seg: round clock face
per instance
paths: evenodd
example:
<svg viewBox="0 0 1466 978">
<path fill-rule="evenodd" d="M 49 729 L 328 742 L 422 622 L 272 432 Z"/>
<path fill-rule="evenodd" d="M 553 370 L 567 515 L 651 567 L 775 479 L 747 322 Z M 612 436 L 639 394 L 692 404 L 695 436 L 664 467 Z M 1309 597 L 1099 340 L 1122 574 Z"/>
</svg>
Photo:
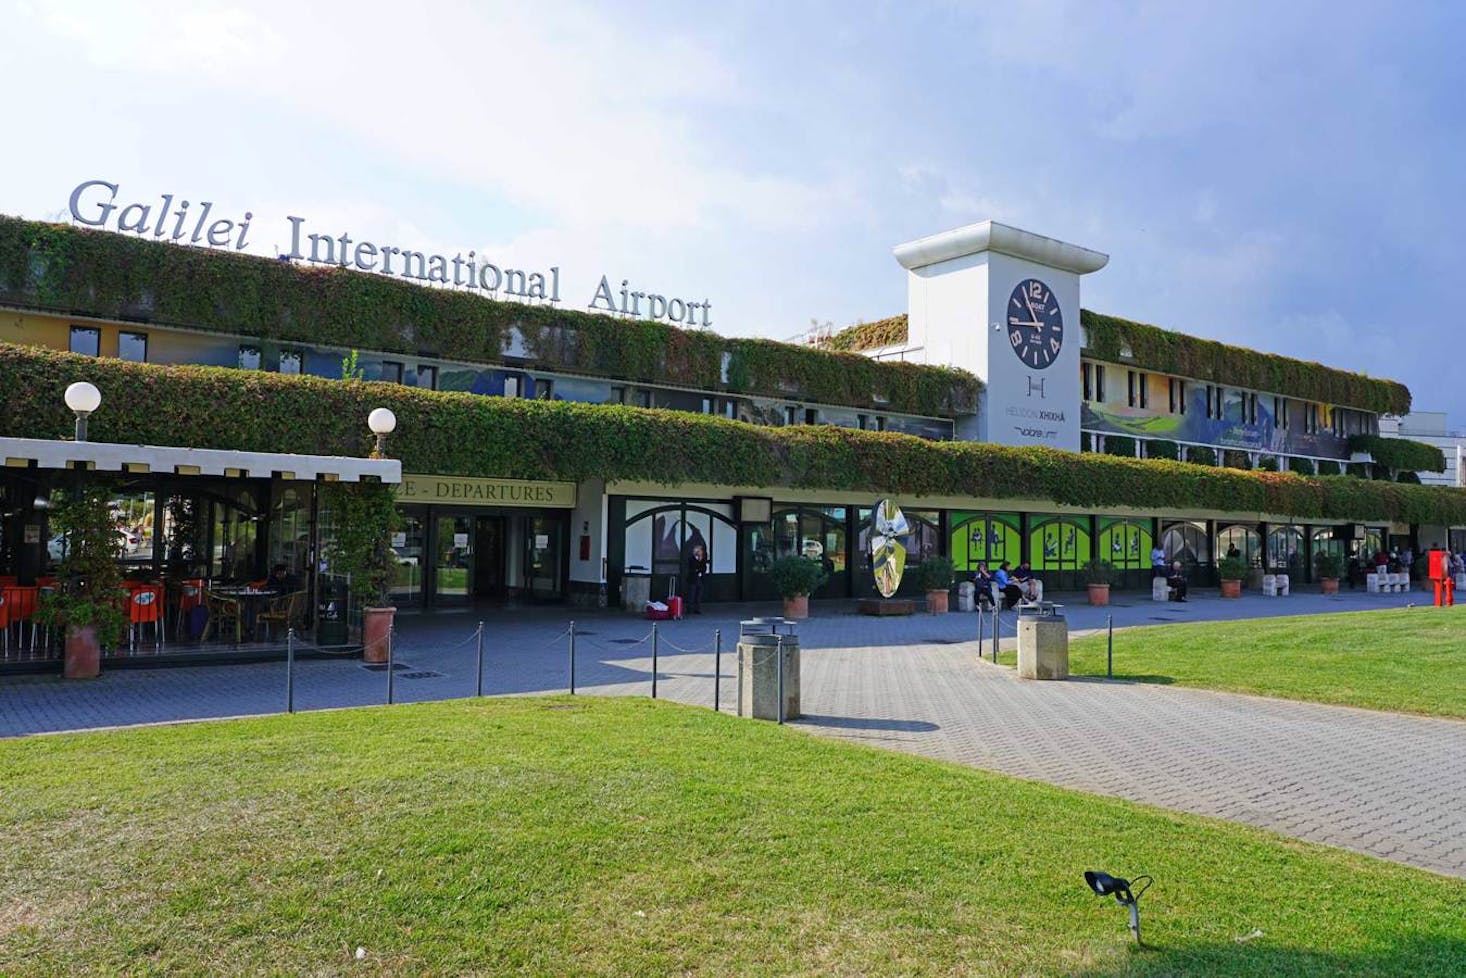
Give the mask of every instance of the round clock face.
<svg viewBox="0 0 1466 978">
<path fill-rule="evenodd" d="M 1056 360 L 1063 344 L 1063 317 L 1058 303 L 1051 289 L 1039 280 L 1031 278 L 1023 281 L 1013 290 L 1007 309 L 1007 327 L 1009 339 L 1015 354 L 1025 365 L 1038 370 L 1046 368 Z"/>
</svg>

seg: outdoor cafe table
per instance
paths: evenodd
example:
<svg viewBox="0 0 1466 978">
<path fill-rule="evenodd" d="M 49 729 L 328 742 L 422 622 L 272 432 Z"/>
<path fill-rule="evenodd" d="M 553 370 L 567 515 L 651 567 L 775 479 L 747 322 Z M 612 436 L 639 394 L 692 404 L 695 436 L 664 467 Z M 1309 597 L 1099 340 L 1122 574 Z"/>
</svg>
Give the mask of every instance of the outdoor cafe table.
<svg viewBox="0 0 1466 978">
<path fill-rule="evenodd" d="M 224 588 L 216 588 L 210 589 L 215 596 L 238 601 L 245 631 L 250 639 L 255 639 L 256 622 L 258 614 L 269 600 L 279 596 L 282 592 L 277 589 L 258 589 L 246 587 Z"/>
</svg>

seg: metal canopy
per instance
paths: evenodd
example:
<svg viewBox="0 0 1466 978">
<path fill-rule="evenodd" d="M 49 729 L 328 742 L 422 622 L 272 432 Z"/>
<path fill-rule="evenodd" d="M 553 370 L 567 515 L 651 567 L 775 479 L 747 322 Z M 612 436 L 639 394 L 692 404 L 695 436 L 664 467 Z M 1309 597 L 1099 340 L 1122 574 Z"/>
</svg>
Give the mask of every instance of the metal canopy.
<svg viewBox="0 0 1466 978">
<path fill-rule="evenodd" d="M 401 462 L 394 459 L 377 459 L 107 443 L 0 437 L 0 458 L 8 468 L 66 469 L 246 478 L 356 482 L 369 478 L 392 484 L 401 483 Z"/>
</svg>

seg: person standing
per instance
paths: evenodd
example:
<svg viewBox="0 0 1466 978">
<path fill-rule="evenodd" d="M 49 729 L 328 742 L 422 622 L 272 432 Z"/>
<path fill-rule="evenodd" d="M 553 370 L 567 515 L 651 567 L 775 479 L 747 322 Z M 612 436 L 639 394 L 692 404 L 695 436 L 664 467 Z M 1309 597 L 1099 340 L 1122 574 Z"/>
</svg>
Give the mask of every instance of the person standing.
<svg viewBox="0 0 1466 978">
<path fill-rule="evenodd" d="M 1152 548 L 1150 556 L 1152 567 L 1153 577 L 1168 577 L 1166 555 L 1164 549 L 1158 544 Z"/>
<path fill-rule="evenodd" d="M 708 564 L 703 548 L 700 544 L 694 546 L 688 562 L 689 596 L 689 611 L 693 614 L 701 614 L 701 604 L 703 592 L 703 580 L 708 571 Z"/>
</svg>

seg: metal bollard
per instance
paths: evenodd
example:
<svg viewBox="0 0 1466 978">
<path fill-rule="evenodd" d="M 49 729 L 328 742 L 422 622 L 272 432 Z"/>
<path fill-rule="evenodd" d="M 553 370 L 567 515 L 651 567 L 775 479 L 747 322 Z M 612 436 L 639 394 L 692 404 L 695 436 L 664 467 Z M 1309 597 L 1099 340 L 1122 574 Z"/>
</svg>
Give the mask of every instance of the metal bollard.
<svg viewBox="0 0 1466 978">
<path fill-rule="evenodd" d="M 659 643 L 657 625 L 654 621 L 652 625 L 652 632 L 651 636 L 652 644 L 652 678 L 651 695 L 653 699 L 657 698 L 658 647 Z"/>
<path fill-rule="evenodd" d="M 479 621 L 477 630 L 476 689 L 476 697 L 483 697 L 483 666 L 484 644 L 484 623 Z"/>
<path fill-rule="evenodd" d="M 287 690 L 286 713 L 294 713 L 293 693 L 294 647 L 295 635 L 293 627 L 287 630 Z"/>
<path fill-rule="evenodd" d="M 737 656 L 737 685 L 735 697 L 735 704 L 736 714 L 739 718 L 743 716 L 743 702 L 742 697 L 743 693 L 744 671 L 743 655 L 740 650 Z"/>
<path fill-rule="evenodd" d="M 779 634 L 776 642 L 777 696 L 777 723 L 783 726 L 785 719 L 784 676 L 785 664 L 783 644 L 783 635 Z"/>
<path fill-rule="evenodd" d="M 981 660 L 985 643 L 985 635 L 984 631 L 985 617 L 980 606 L 977 611 L 978 635 L 978 652 L 979 660 Z"/>
<path fill-rule="evenodd" d="M 576 645 L 575 622 L 572 620 L 569 627 L 569 693 L 574 696 L 576 689 L 576 677 L 575 673 L 576 659 Z"/>
<path fill-rule="evenodd" d="M 720 691 L 721 669 L 721 629 L 715 629 L 714 641 L 715 645 L 715 661 L 714 706 L 715 712 L 720 712 Z"/>
<path fill-rule="evenodd" d="M 1107 678 L 1113 678 L 1113 618 L 1112 614 L 1107 614 Z"/>
<path fill-rule="evenodd" d="M 389 628 L 388 638 L 387 661 L 388 689 L 387 701 L 388 705 L 393 705 L 395 696 L 395 678 L 394 659 L 395 625 Z"/>
</svg>

